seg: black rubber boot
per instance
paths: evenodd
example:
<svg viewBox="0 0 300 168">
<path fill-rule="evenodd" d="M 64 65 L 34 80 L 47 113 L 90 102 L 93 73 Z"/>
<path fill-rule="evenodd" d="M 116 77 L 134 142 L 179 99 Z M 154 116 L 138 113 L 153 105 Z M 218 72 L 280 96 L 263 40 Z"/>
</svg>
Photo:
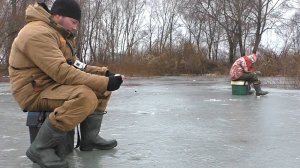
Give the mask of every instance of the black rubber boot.
<svg viewBox="0 0 300 168">
<path fill-rule="evenodd" d="M 117 141 L 113 139 L 114 140 L 108 140 L 104 139 L 98 135 L 100 131 L 102 121 L 104 113 L 105 112 L 98 112 L 96 111 L 85 119 L 80 125 L 81 138 L 80 145 L 80 150 L 83 151 L 90 151 L 94 149 L 107 150 L 111 149 L 117 146 Z"/>
<path fill-rule="evenodd" d="M 256 92 L 252 90 L 251 89 L 251 85 L 249 83 L 248 88 L 248 95 L 251 95 Z"/>
<path fill-rule="evenodd" d="M 250 90 L 249 89 L 248 94 L 251 95 L 256 92 L 252 90 Z"/>
<path fill-rule="evenodd" d="M 261 88 L 260 84 L 255 84 L 253 85 L 256 92 L 256 96 L 258 96 L 265 95 L 269 93 L 268 91 L 262 91 Z"/>
<path fill-rule="evenodd" d="M 44 122 L 39 131 L 36 137 L 27 151 L 26 154 L 29 159 L 34 162 L 41 166 L 43 168 L 68 168 L 68 164 L 64 159 L 59 157 L 56 152 L 56 148 L 61 144 L 65 137 L 66 133 L 54 128 L 47 118 Z"/>
</svg>

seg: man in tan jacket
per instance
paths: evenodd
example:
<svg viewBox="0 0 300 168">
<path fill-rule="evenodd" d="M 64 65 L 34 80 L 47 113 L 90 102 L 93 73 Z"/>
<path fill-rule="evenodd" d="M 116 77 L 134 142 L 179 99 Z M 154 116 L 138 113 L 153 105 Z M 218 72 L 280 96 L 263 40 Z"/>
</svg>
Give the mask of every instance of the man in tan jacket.
<svg viewBox="0 0 300 168">
<path fill-rule="evenodd" d="M 24 111 L 47 111 L 51 112 L 49 116 L 44 122 L 35 139 L 25 154 L 33 161 L 43 167 L 68 167 L 68 164 L 63 157 L 58 155 L 57 149 L 66 136 L 66 132 L 72 130 L 80 123 L 81 139 L 80 150 L 85 151 L 89 151 L 93 149 L 111 149 L 118 145 L 116 140 L 105 140 L 98 135 L 100 130 L 102 118 L 112 91 L 118 90 L 123 81 L 122 76 L 113 74 L 105 67 L 89 66 L 77 60 L 75 53 L 74 37 L 73 33 L 77 30 L 81 17 L 81 8 L 75 0 L 56 0 L 49 11 L 46 5 L 42 3 L 31 5 L 26 9 L 26 24 L 21 30 L 12 45 L 11 53 L 9 59 L 9 69 L 11 88 L 14 97 Z"/>
</svg>

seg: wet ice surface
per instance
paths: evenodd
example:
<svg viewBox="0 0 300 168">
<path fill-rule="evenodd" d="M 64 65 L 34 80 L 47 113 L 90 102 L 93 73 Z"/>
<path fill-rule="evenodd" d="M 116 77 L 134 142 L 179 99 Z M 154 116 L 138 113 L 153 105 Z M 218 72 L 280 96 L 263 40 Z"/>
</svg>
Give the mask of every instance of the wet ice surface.
<svg viewBox="0 0 300 168">
<path fill-rule="evenodd" d="M 71 168 L 152 168 L 156 167 L 165 168 L 180 168 L 184 167 L 193 168 L 279 168 L 298 168 L 300 164 L 300 115 L 299 110 L 300 90 L 287 90 L 267 88 L 262 88 L 271 92 L 269 95 L 258 98 L 254 95 L 246 96 L 231 95 L 231 89 L 230 82 L 225 78 L 215 79 L 214 78 L 195 77 L 166 77 L 144 78 L 130 78 L 126 80 L 120 90 L 114 92 L 106 114 L 104 118 L 101 135 L 108 138 L 112 137 L 118 139 L 118 145 L 114 150 L 103 151 L 82 152 L 77 149 L 67 157 Z M 25 125 L 26 115 L 19 108 L 9 92 L 9 84 L 0 82 L 0 167 L 11 168 L 17 167 L 28 168 L 39 168 L 25 156 L 25 152 L 29 145 L 28 129 Z"/>
</svg>

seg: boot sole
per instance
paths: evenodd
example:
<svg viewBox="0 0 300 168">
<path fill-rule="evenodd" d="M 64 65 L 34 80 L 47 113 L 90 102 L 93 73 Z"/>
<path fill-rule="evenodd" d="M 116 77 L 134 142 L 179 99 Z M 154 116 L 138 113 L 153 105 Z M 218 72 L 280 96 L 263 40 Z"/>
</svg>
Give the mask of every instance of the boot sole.
<svg viewBox="0 0 300 168">
<path fill-rule="evenodd" d="M 50 168 L 46 166 L 39 160 L 42 160 L 38 158 L 40 157 L 35 156 L 30 150 L 29 148 L 26 152 L 26 156 L 34 163 L 38 164 L 41 168 Z M 69 168 L 68 163 L 67 165 L 62 165 L 58 167 L 60 168 Z"/>
<path fill-rule="evenodd" d="M 38 158 L 34 156 L 35 155 L 31 153 L 29 149 L 26 151 L 26 155 L 33 163 L 37 163 L 39 165 L 43 165 L 41 164 L 36 160 L 40 160 Z"/>
<path fill-rule="evenodd" d="M 267 93 L 265 94 L 256 94 L 256 96 L 263 96 L 269 94 Z"/>
<path fill-rule="evenodd" d="M 93 149 L 104 150 L 109 150 L 115 148 L 117 145 L 117 143 L 112 146 L 104 146 L 100 147 L 95 145 L 86 146 L 84 147 L 80 147 L 80 150 L 83 151 L 92 151 Z"/>
</svg>

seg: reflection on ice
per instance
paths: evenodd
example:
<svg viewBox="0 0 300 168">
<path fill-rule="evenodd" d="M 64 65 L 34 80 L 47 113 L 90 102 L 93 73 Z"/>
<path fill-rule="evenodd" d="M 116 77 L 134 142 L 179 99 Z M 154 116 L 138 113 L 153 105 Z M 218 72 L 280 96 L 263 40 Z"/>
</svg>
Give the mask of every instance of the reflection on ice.
<svg viewBox="0 0 300 168">
<path fill-rule="evenodd" d="M 203 101 L 214 102 L 218 102 L 223 100 L 213 99 L 208 99 L 210 100 L 205 100 Z"/>
<path fill-rule="evenodd" d="M 0 91 L 0 95 L 5 95 L 3 96 L 8 95 L 13 95 L 10 93 L 1 93 Z"/>
<path fill-rule="evenodd" d="M 145 114 L 149 114 L 154 115 L 156 113 L 154 112 L 140 111 L 138 111 L 134 113 L 129 113 L 131 114 L 138 115 Z"/>
</svg>

